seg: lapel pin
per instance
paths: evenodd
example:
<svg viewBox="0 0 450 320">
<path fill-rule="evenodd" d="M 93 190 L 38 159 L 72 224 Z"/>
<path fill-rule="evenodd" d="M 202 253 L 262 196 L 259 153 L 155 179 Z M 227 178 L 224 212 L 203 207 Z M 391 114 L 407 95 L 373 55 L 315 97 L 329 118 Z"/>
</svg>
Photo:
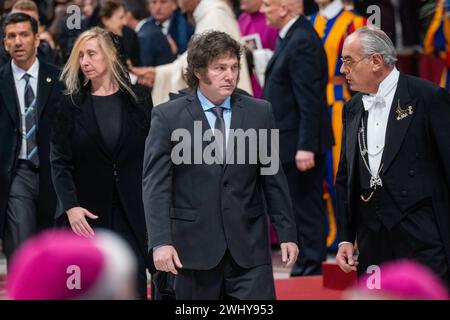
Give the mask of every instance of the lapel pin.
<svg viewBox="0 0 450 320">
<path fill-rule="evenodd" d="M 401 108 L 400 104 L 400 100 L 398 98 L 398 104 L 396 109 L 397 117 L 396 119 L 399 121 L 405 118 L 414 113 L 413 107 L 411 105 L 409 106 L 405 109 Z"/>
<path fill-rule="evenodd" d="M 46 80 L 47 83 L 49 83 L 53 80 L 49 77 L 47 77 Z"/>
</svg>

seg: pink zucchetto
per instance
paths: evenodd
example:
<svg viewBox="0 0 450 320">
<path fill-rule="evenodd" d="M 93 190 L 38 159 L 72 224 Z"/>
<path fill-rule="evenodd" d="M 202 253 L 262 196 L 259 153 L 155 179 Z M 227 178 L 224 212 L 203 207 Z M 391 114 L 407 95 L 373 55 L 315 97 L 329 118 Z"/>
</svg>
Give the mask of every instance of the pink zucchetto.
<svg viewBox="0 0 450 320">
<path fill-rule="evenodd" d="M 91 239 L 79 237 L 69 230 L 52 230 L 40 234 L 30 239 L 17 251 L 8 267 L 6 286 L 8 298 L 16 300 L 58 300 L 81 299 L 125 299 L 134 298 L 134 287 L 132 283 L 135 278 L 136 266 L 136 261 L 127 244 L 113 234 L 102 230 L 96 232 L 95 237 Z"/>
<path fill-rule="evenodd" d="M 379 288 L 374 288 L 375 281 L 373 277 L 374 273 L 361 276 L 359 280 L 358 286 L 352 290 L 348 298 L 351 299 L 363 299 L 416 300 L 445 300 L 449 299 L 448 290 L 438 277 L 430 270 L 426 267 L 414 261 L 408 260 L 401 260 L 384 263 L 380 267 Z"/>
</svg>

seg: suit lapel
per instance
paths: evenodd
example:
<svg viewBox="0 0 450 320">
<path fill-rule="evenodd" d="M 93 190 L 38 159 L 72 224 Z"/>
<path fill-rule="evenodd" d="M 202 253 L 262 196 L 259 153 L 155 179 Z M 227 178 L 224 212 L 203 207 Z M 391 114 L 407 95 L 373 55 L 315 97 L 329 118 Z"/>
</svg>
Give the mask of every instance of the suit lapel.
<svg viewBox="0 0 450 320">
<path fill-rule="evenodd" d="M 382 158 L 383 168 L 383 173 L 387 172 L 401 146 L 411 122 L 415 114 L 416 105 L 416 101 L 411 99 L 408 90 L 406 77 L 402 74 L 400 74 L 399 80 L 390 111 L 387 125 L 385 141 L 385 147 Z M 402 118 L 398 118 L 399 112 L 399 108 L 408 115 Z M 412 114 L 406 113 L 409 106 L 412 107 Z"/>
<path fill-rule="evenodd" d="M 3 92 L 3 97 L 4 95 L 3 101 L 7 110 L 14 122 L 18 129 L 20 125 L 20 109 L 15 86 L 15 82 L 10 63 L 4 70 L 2 76 L 0 80 L 0 87 Z"/>
<path fill-rule="evenodd" d="M 232 110 L 230 128 L 230 132 L 234 132 L 237 128 L 243 128 L 242 124 L 244 120 L 245 116 L 245 110 L 241 102 L 241 97 L 237 95 L 233 94 L 231 97 L 231 108 Z M 227 144 L 226 155 L 227 163 L 225 163 L 224 168 L 226 168 L 230 159 L 234 159 L 234 154 L 235 146 L 231 143 L 232 137 L 229 133 Z"/>
<path fill-rule="evenodd" d="M 294 24 L 293 24 L 284 38 L 279 48 L 276 49 L 273 55 L 269 61 L 266 68 L 266 74 L 269 74 L 270 70 L 272 67 L 277 58 L 286 46 L 295 31 L 303 18 L 303 16 L 300 16 Z"/>
<path fill-rule="evenodd" d="M 199 100 L 196 93 L 195 94 L 196 90 L 194 90 L 194 93 L 189 94 L 186 98 L 188 103 L 187 103 L 186 107 L 192 118 L 194 122 L 194 132 L 191 132 L 194 140 L 194 161 L 196 164 L 199 160 L 203 164 L 203 153 L 205 149 L 212 143 L 203 140 L 206 130 L 211 129 L 203 109 Z M 196 139 L 200 138 L 197 136 L 200 132 L 195 132 L 196 128 L 196 123 L 201 123 L 201 141 L 202 139 L 201 154 L 196 156 L 195 152 L 198 151 L 195 147 L 196 145 Z M 198 156 L 201 159 L 197 159 Z"/>
<path fill-rule="evenodd" d="M 37 119 L 41 119 L 44 110 L 51 91 L 52 87 L 54 83 L 58 79 L 54 79 L 49 73 L 44 63 L 40 62 L 39 65 L 39 71 L 38 76 L 36 104 L 39 118 Z"/>
<path fill-rule="evenodd" d="M 346 136 L 347 164 L 350 171 L 348 176 L 350 182 L 353 181 L 354 169 L 355 153 L 357 149 L 358 128 L 364 111 L 363 104 L 360 96 L 358 99 L 355 103 L 353 107 L 348 112 L 348 116 L 347 120 L 348 122 L 348 127 L 346 131 L 347 135 Z"/>
</svg>

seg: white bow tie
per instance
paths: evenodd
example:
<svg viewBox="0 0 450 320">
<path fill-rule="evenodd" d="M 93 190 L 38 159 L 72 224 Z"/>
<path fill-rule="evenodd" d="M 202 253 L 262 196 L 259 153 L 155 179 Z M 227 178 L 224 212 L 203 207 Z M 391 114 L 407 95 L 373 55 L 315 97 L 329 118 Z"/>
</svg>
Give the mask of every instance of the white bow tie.
<svg viewBox="0 0 450 320">
<path fill-rule="evenodd" d="M 381 96 L 377 95 L 373 96 L 367 95 L 363 95 L 362 99 L 364 107 L 364 108 L 367 112 L 369 110 L 376 105 L 377 105 L 380 107 L 385 107 L 386 103 L 385 104 L 385 99 Z"/>
</svg>

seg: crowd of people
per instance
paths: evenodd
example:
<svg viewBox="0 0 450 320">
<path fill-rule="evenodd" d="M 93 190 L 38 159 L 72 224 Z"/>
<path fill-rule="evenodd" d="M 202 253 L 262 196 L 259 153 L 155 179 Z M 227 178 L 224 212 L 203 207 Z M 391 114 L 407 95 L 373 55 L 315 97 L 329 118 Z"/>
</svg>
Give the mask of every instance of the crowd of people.
<svg viewBox="0 0 450 320">
<path fill-rule="evenodd" d="M 418 1 L 268 0 L 21 0 L 1 2 L 0 96 L 0 246 L 13 270 L 22 267 L 13 259 L 18 251 L 21 261 L 27 261 L 21 246 L 38 232 L 55 226 L 68 229 L 81 239 L 96 239 L 99 228 L 109 230 L 120 236 L 130 248 L 136 273 L 127 273 L 138 298 L 147 298 L 147 271 L 152 274 L 152 297 L 156 299 L 275 299 L 270 243 L 280 245 L 283 264 L 291 269 L 291 276 L 318 275 L 330 249 L 336 251 L 336 262 L 344 272 L 356 272 L 363 277 L 370 266 L 406 258 L 422 264 L 450 288 L 450 139 L 450 74 L 450 2 L 443 0 Z M 273 132 L 276 128 L 277 141 L 256 137 L 239 146 L 235 131 Z M 199 145 L 179 141 L 180 130 L 193 136 L 202 135 Z M 273 168 L 263 155 L 273 156 L 278 164 L 271 174 L 261 173 Z M 38 290 L 28 297 L 13 286 L 15 297 L 40 298 Z M 56 233 L 45 236 L 63 239 L 72 245 L 75 238 Z M 381 15 L 375 18 L 368 9 L 376 3 Z M 241 155 L 256 162 L 232 162 Z M 89 268 L 85 254 L 77 257 Z M 87 296 L 70 294 L 63 290 L 65 296 L 82 298 Z M 82 244 L 94 251 L 92 242 Z M 19 272 L 12 278 L 21 283 Z"/>
</svg>

